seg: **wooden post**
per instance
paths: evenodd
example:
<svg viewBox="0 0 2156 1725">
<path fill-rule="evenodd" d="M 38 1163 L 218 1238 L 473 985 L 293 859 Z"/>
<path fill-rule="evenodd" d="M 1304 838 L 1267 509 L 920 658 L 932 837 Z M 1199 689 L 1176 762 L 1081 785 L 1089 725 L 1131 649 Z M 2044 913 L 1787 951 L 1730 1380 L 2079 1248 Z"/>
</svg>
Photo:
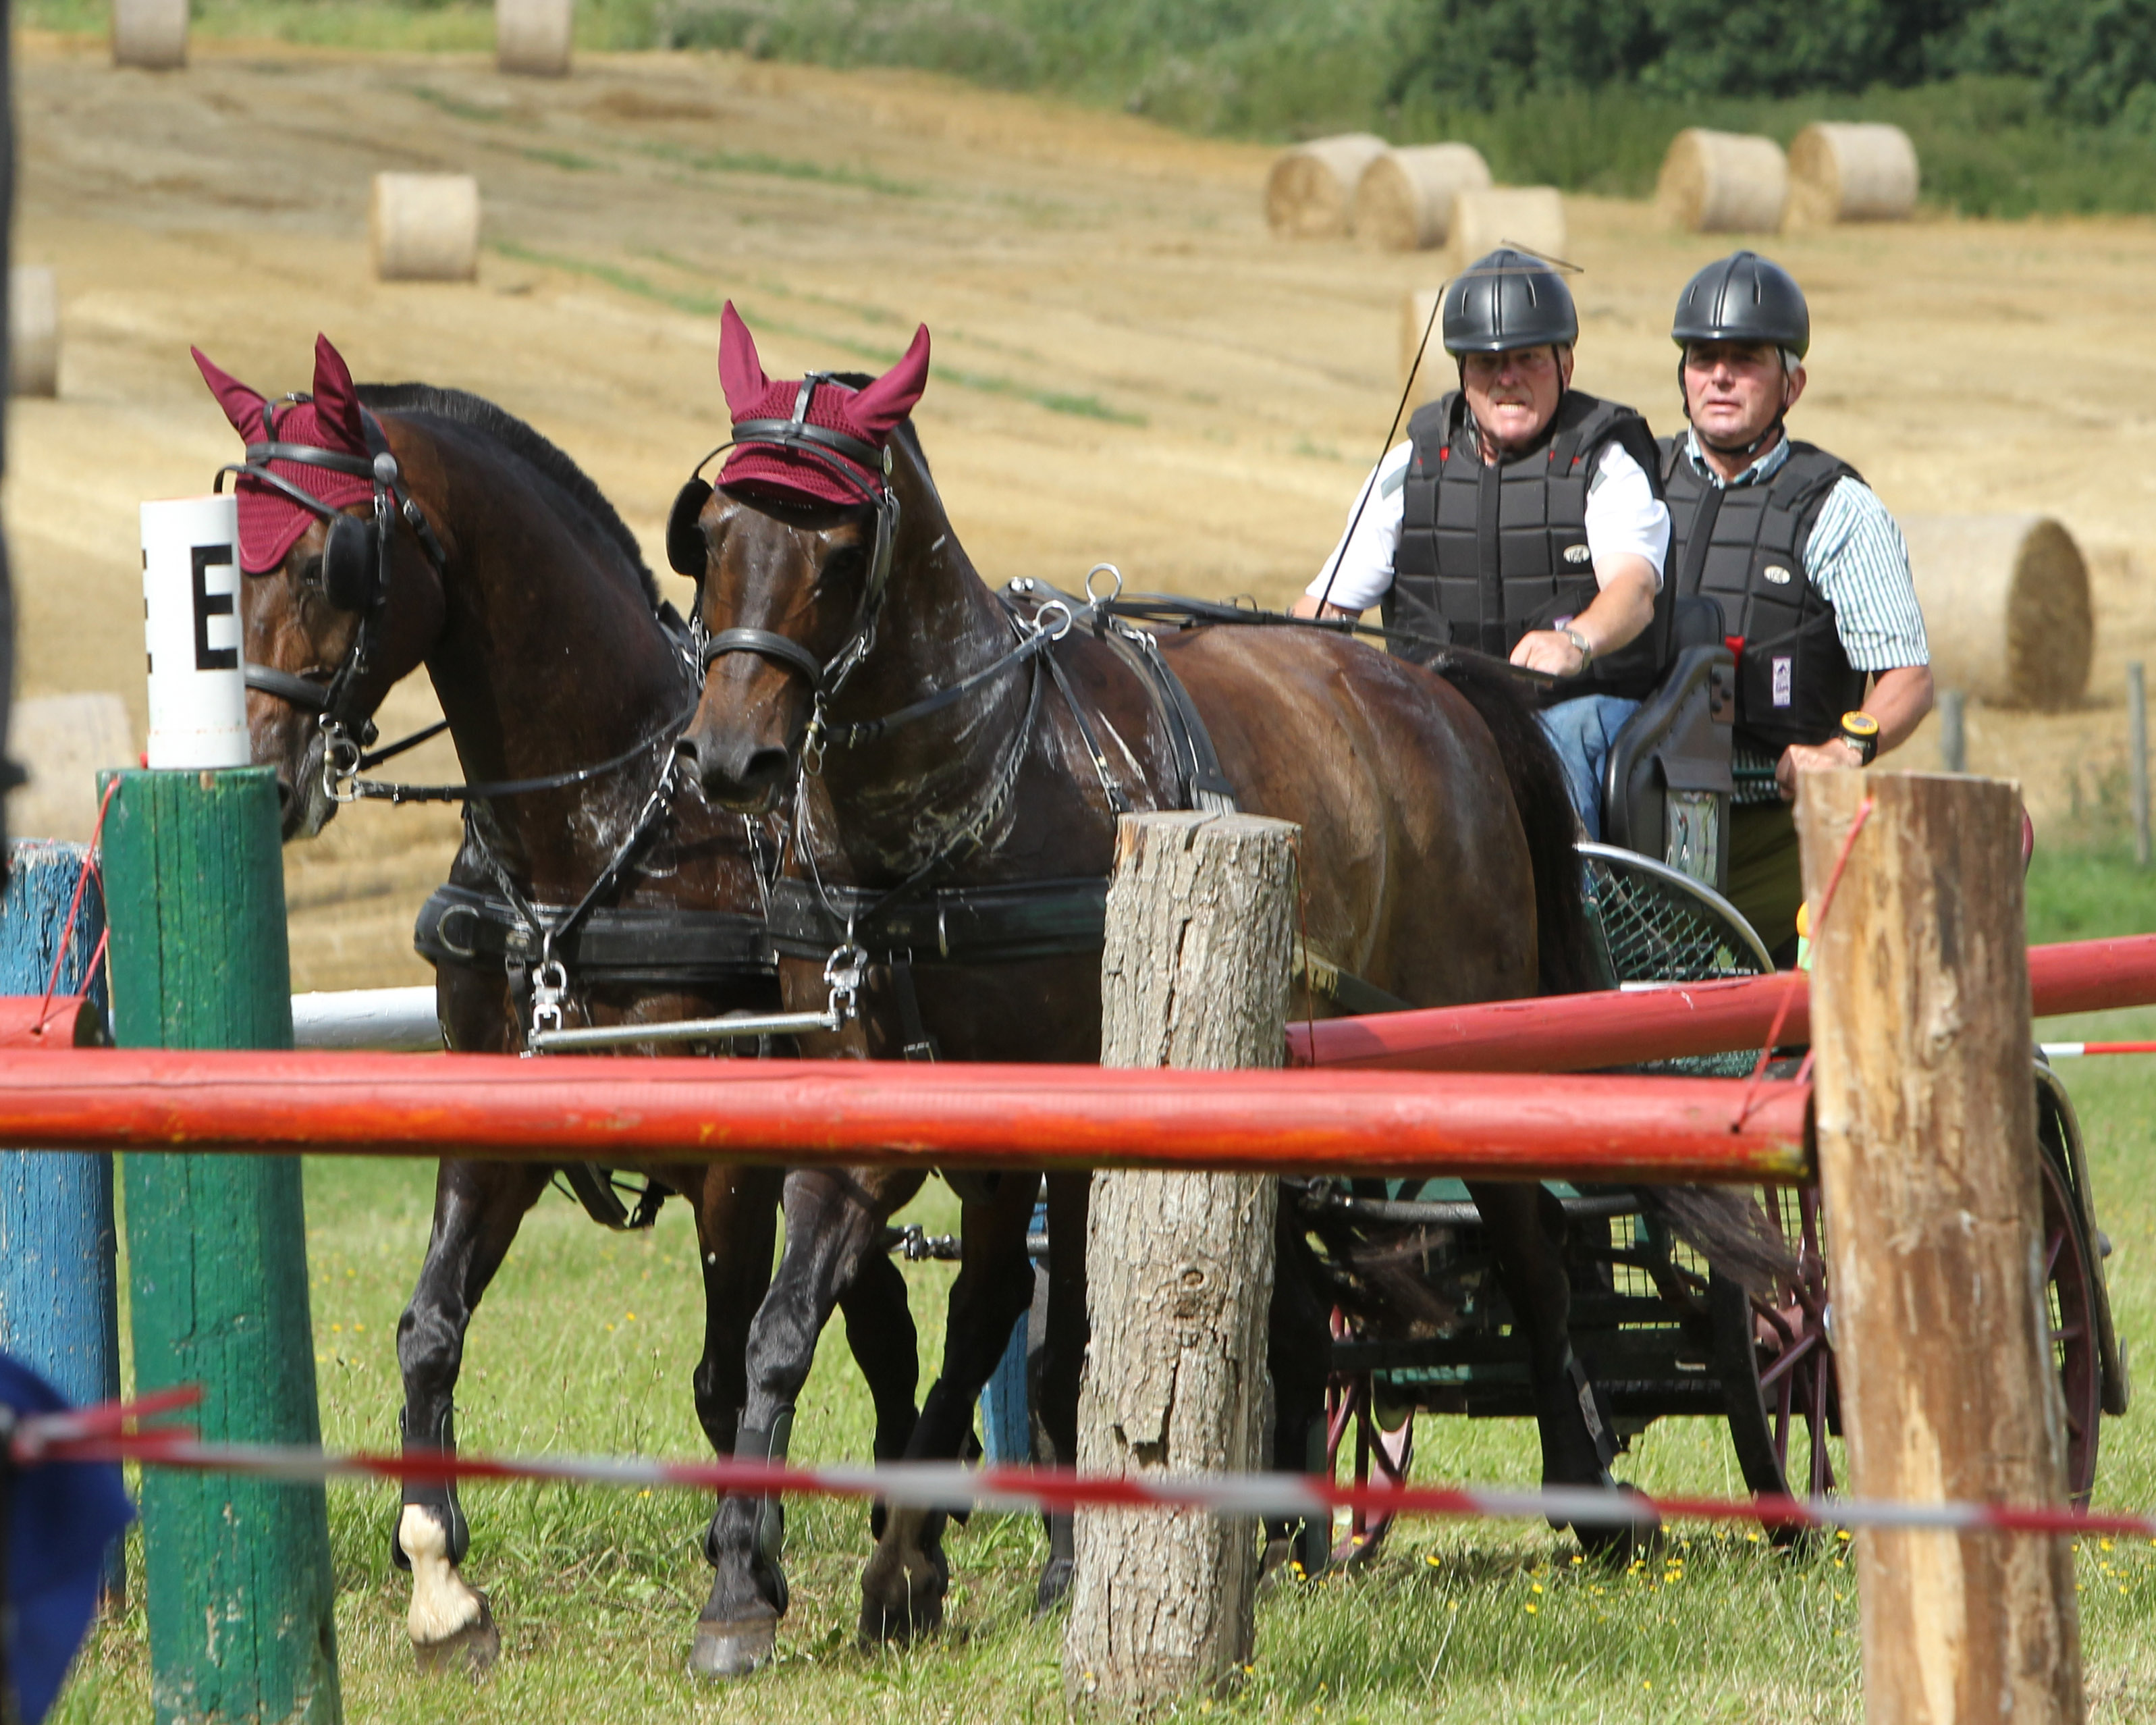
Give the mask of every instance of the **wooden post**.
<svg viewBox="0 0 2156 1725">
<path fill-rule="evenodd" d="M 1093 1180 L 1086 1260 L 1091 1332 L 1081 1396 L 1077 1465 L 1082 1471 L 1128 1475 L 1260 1468 L 1268 1387 L 1265 1363 L 1274 1259 L 1275 1181 L 1250 1176 L 1121 1173 Z M 1295 878 L 1291 824 L 1252 817 L 1174 813 L 1127 816 L 1121 821 L 1103 961 L 1103 1065 L 1210 1069 L 1279 1066 L 1283 1059 Z M 1245 1518 L 1081 1509 L 1075 1518 L 1075 1568 L 1065 1656 L 1065 1692 L 1075 1706 L 1144 1713 L 1194 1690 L 1219 1690 L 1251 1656 L 1258 1550 L 1255 1527 Z"/>
<path fill-rule="evenodd" d="M 290 995 L 275 783 L 268 768 L 121 773 L 104 830 L 116 1040 L 124 1047 L 290 1049 Z M 198 1157 L 130 1153 L 124 1173 L 136 1391 L 193 1382 L 206 1392 L 197 1420 L 208 1440 L 319 1444 L 300 1164 L 295 1158 Z M 333 1586 L 323 1488 L 149 1470 L 141 1489 L 153 1707 L 159 1725 L 218 1722 L 331 1725 L 341 1718 L 333 1625 Z"/>
<path fill-rule="evenodd" d="M 0 1349 L 32 1368 L 78 1407 L 116 1398 L 121 1392 L 112 1158 L 108 1154 L 0 1150 Z M 101 1009 L 105 1002 L 104 982 L 90 964 L 105 926 L 104 902 L 95 880 L 81 883 L 89 854 L 82 844 L 27 843 L 13 846 L 0 916 L 0 993 L 43 995 L 59 957 L 58 993 L 89 994 Z M 107 1555 L 105 1590 L 114 1599 L 124 1595 L 124 1542 L 116 1539 Z M 71 932 L 66 922 L 79 883 L 84 884 L 81 905 Z"/>
<path fill-rule="evenodd" d="M 2128 679 L 2132 811 L 2134 829 L 2135 859 L 2138 866 L 2147 869 L 2151 862 L 2150 800 L 2147 698 L 2143 665 L 2135 660 L 2127 665 Z"/>
<path fill-rule="evenodd" d="M 1982 778 L 1845 771 L 1804 773 L 1798 799 L 1805 890 L 1812 910 L 1811 1015 L 1819 1152 L 1851 1490 L 1861 1498 L 2066 1502 L 2064 1422 L 2045 1297 L 2020 834 L 2020 800 L 2014 785 Z M 2084 1717 L 2071 1540 L 1989 1532 L 1868 1531 L 1856 1536 L 1868 1725 L 2061 1725 Z M 1830 904 L 1821 900 L 1847 833 L 1866 798 L 1871 804 Z"/>
</svg>

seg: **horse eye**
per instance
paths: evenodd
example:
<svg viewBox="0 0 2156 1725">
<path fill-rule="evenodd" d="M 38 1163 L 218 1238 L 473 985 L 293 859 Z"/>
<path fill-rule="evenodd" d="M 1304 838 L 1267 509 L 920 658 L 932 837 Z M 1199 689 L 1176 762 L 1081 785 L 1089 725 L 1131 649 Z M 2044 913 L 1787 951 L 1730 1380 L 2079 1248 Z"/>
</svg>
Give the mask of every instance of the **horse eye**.
<svg viewBox="0 0 2156 1725">
<path fill-rule="evenodd" d="M 324 585 L 323 572 L 324 560 L 321 554 L 309 556 L 301 564 L 298 572 L 299 579 L 303 585 L 318 588 Z"/>
</svg>

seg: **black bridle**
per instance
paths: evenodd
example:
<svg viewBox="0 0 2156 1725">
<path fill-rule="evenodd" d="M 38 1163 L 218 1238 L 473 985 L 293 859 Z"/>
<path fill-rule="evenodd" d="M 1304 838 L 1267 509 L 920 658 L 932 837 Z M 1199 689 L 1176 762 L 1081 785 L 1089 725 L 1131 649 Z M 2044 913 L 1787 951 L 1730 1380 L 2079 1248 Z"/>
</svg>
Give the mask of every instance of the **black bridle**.
<svg viewBox="0 0 2156 1725">
<path fill-rule="evenodd" d="M 819 721 L 827 700 L 836 694 L 871 648 L 888 584 L 901 516 L 900 501 L 891 482 L 892 463 L 890 450 L 831 428 L 810 423 L 807 417 L 818 388 L 837 383 L 832 373 L 814 372 L 803 377 L 791 418 L 753 419 L 736 423 L 733 437 L 706 454 L 678 494 L 668 520 L 667 547 L 670 566 L 701 585 L 706 573 L 706 548 L 698 521 L 715 489 L 702 475 L 711 461 L 735 448 L 770 448 L 811 460 L 854 493 L 875 515 L 875 533 L 867 579 L 849 637 L 829 661 L 820 660 L 803 644 L 773 630 L 737 627 L 706 636 L 699 603 L 692 623 L 703 672 L 721 656 L 748 651 L 777 661 L 803 675 L 814 694 Z"/>
<path fill-rule="evenodd" d="M 447 574 L 447 555 L 436 533 L 403 484 L 398 465 L 371 414 L 362 418 L 372 454 L 366 458 L 275 438 L 275 406 L 264 403 L 267 441 L 247 444 L 244 461 L 218 469 L 214 488 L 221 493 L 228 473 L 261 484 L 326 524 L 328 531 L 322 555 L 324 595 L 335 608 L 358 614 L 360 624 L 342 660 L 326 684 L 307 676 L 249 663 L 244 670 L 245 685 L 316 714 L 326 742 L 325 776 L 349 778 L 367 763 L 363 747 L 374 739 L 370 712 L 361 710 L 358 687 L 380 649 L 388 606 L 395 525 L 400 521 L 409 529 L 439 577 Z M 272 460 L 308 466 L 367 480 L 373 488 L 372 518 L 352 517 L 271 470 Z M 415 739 L 408 739 L 377 759 L 408 747 Z M 295 394 L 287 402 L 295 405 L 310 398 Z"/>
</svg>

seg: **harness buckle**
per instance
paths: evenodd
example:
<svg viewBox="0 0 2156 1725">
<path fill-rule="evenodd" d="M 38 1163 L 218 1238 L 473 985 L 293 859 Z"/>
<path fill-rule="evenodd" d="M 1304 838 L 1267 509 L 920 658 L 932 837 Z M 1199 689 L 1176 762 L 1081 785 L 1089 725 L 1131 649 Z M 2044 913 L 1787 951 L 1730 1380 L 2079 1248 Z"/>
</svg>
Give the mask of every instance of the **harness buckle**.
<svg viewBox="0 0 2156 1725">
<path fill-rule="evenodd" d="M 824 703 L 819 698 L 816 703 L 801 745 L 801 771 L 808 778 L 821 777 L 829 730 Z"/>
<path fill-rule="evenodd" d="M 832 951 L 824 966 L 824 978 L 829 989 L 826 1015 L 832 1029 L 858 1016 L 858 996 L 864 982 L 869 960 L 867 952 L 851 939 L 850 927 L 847 939 Z"/>
<path fill-rule="evenodd" d="M 564 1007 L 568 985 L 565 966 L 559 960 L 547 957 L 534 968 L 531 996 L 531 1029 L 535 1034 L 557 1030 L 563 1027 Z"/>
<path fill-rule="evenodd" d="M 362 759 L 362 746 L 351 736 L 343 723 L 323 715 L 319 722 L 325 738 L 322 767 L 324 793 L 334 803 L 348 804 L 359 800 L 356 785 Z"/>
</svg>

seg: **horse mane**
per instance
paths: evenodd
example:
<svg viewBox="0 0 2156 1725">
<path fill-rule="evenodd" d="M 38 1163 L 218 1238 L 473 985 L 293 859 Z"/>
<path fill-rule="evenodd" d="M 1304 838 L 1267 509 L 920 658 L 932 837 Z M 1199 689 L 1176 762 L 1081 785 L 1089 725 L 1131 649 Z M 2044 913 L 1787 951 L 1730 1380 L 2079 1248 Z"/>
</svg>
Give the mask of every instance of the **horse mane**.
<svg viewBox="0 0 2156 1725">
<path fill-rule="evenodd" d="M 590 517 L 593 523 L 618 547 L 637 573 L 654 614 L 663 600 L 637 540 L 598 487 L 571 458 L 532 427 L 490 401 L 465 391 L 417 382 L 362 384 L 357 387 L 362 404 L 376 412 L 430 414 L 480 431 L 543 473 Z"/>
</svg>

